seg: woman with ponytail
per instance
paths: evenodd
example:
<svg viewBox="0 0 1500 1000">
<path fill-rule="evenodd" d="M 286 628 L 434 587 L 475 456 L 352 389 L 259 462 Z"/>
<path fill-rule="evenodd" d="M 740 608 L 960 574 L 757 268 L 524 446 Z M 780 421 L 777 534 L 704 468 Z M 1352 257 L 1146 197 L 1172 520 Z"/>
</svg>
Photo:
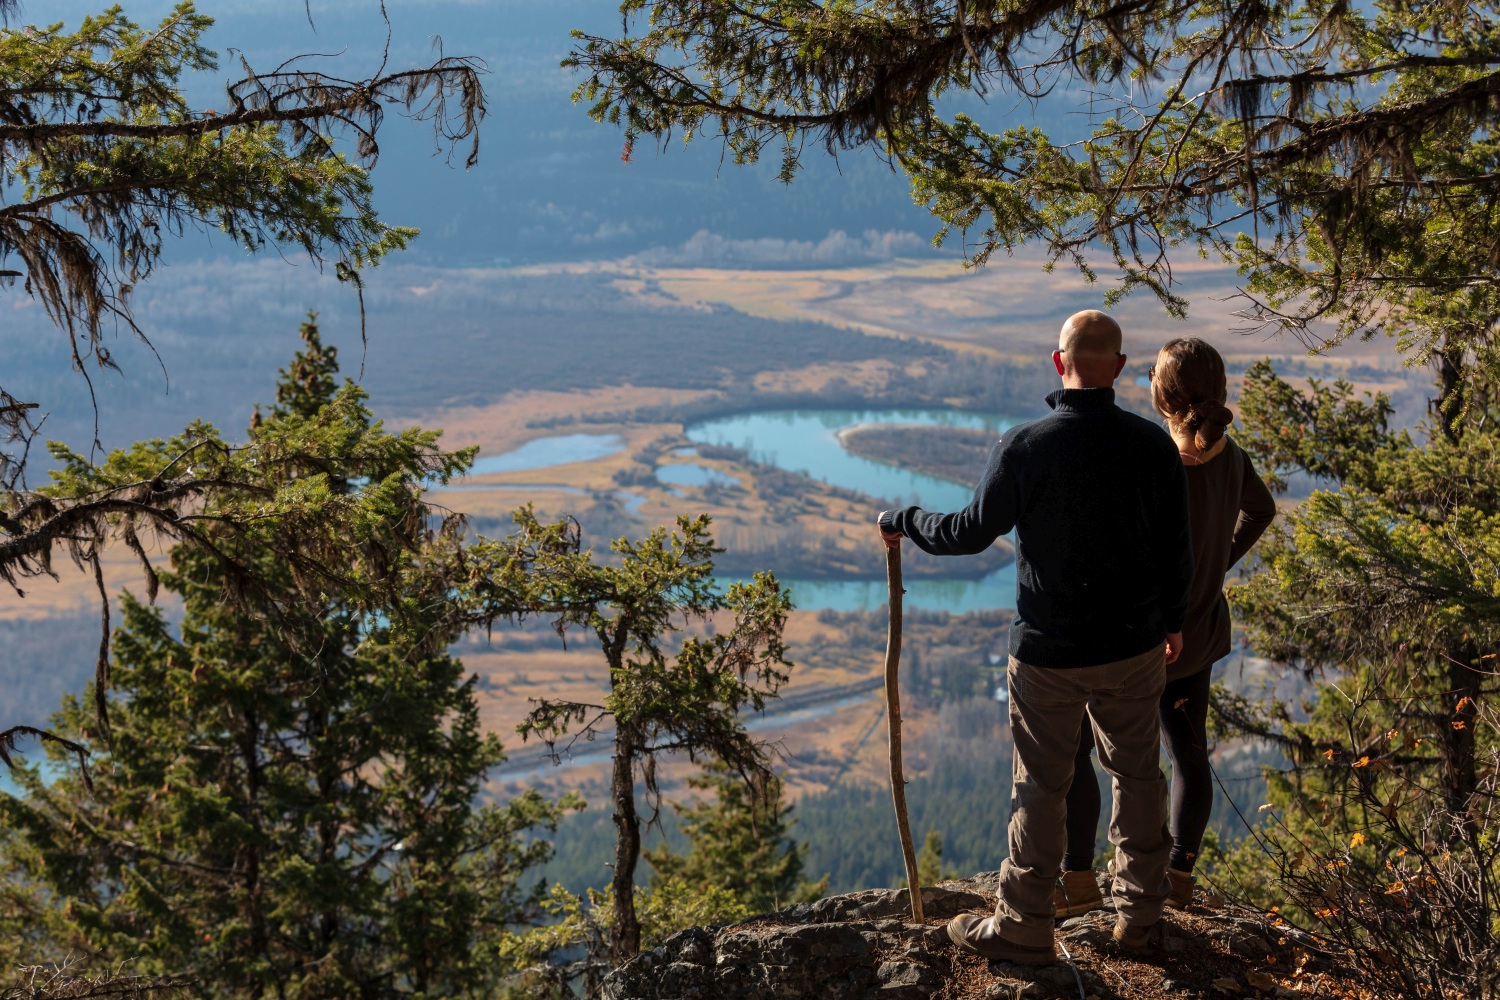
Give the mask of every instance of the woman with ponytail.
<svg viewBox="0 0 1500 1000">
<path fill-rule="evenodd" d="M 1225 573 L 1249 551 L 1274 518 L 1276 504 L 1243 450 L 1224 433 L 1234 417 L 1228 407 L 1224 361 L 1214 346 L 1195 338 L 1179 338 L 1164 344 L 1150 372 L 1152 402 L 1178 447 L 1187 477 L 1195 572 L 1183 634 L 1183 653 L 1167 667 L 1167 683 L 1159 704 L 1160 727 L 1172 770 L 1170 828 L 1174 844 L 1167 871 L 1171 889 L 1166 905 L 1182 909 L 1190 905 L 1194 883 L 1192 872 L 1211 810 L 1214 792 L 1207 751 L 1206 724 L 1212 665 L 1231 650 L 1229 609 L 1222 589 Z M 1058 917 L 1077 915 L 1104 905 L 1092 867 L 1101 802 L 1091 760 L 1094 744 L 1091 726 L 1084 724 L 1067 803 L 1067 850 L 1054 904 Z"/>
</svg>

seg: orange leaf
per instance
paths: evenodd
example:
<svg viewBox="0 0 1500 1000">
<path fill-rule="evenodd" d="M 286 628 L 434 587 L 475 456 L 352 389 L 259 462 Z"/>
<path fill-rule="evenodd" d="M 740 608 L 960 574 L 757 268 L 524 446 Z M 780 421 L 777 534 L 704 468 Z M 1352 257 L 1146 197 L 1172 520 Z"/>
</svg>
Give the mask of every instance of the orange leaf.
<svg viewBox="0 0 1500 1000">
<path fill-rule="evenodd" d="M 1324 751 L 1323 754 L 1327 760 L 1332 761 L 1337 752 L 1337 751 L 1331 748 Z"/>
<path fill-rule="evenodd" d="M 1361 846 L 1366 843 L 1366 838 L 1364 834 L 1360 832 L 1355 832 L 1351 838 L 1350 845 L 1351 848 Z"/>
<path fill-rule="evenodd" d="M 1454 730 L 1462 730 L 1466 728 L 1466 723 L 1462 720 L 1455 720 L 1452 724 Z"/>
<path fill-rule="evenodd" d="M 1366 754 L 1350 766 L 1354 768 L 1362 768 L 1368 766 L 1370 763 L 1370 759 Z"/>
<path fill-rule="evenodd" d="M 1253 988 L 1262 992 L 1271 992 L 1276 987 L 1276 981 L 1272 976 L 1266 973 L 1250 969 L 1246 974 L 1246 981 Z"/>
<path fill-rule="evenodd" d="M 1396 894 L 1404 891 L 1404 882 L 1400 881 L 1396 881 L 1387 887 L 1384 894 Z"/>
<path fill-rule="evenodd" d="M 1460 712 L 1464 711 L 1466 707 L 1471 707 L 1475 704 L 1470 696 L 1464 696 L 1457 703 L 1455 711 Z"/>
</svg>

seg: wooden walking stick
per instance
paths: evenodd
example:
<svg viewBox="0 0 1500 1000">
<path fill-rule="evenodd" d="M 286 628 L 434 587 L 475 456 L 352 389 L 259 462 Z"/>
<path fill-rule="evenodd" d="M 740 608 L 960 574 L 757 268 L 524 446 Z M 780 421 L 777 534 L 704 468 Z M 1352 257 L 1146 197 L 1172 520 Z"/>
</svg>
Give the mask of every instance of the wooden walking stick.
<svg viewBox="0 0 1500 1000">
<path fill-rule="evenodd" d="M 888 641 L 885 662 L 885 689 L 888 712 L 889 760 L 891 784 L 900 840 L 906 870 L 912 921 L 919 924 L 924 922 L 916 856 L 909 825 L 904 790 L 905 782 L 902 763 L 900 701 L 898 680 L 902 630 L 902 597 L 903 593 L 900 548 L 899 544 L 886 548 L 889 601 L 889 618 Z"/>
</svg>

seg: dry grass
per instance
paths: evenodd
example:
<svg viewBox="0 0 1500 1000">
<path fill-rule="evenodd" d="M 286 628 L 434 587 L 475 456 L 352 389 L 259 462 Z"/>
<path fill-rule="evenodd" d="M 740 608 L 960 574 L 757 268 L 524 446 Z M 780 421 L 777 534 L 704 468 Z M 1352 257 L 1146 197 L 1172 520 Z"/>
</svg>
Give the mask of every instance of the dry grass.
<svg viewBox="0 0 1500 1000">
<path fill-rule="evenodd" d="M 402 424 L 444 429 L 443 446 L 451 449 L 479 445 L 482 456 L 502 454 L 536 438 L 583 431 L 590 433 L 618 433 L 622 428 L 603 425 L 574 426 L 553 430 L 535 426 L 539 423 L 590 413 L 628 412 L 640 407 L 689 403 L 711 393 L 707 390 L 670 389 L 653 387 L 615 386 L 572 392 L 539 391 L 510 393 L 484 406 L 462 406 L 423 411 L 401 421 Z"/>
<path fill-rule="evenodd" d="M 601 269 L 618 268 L 623 275 L 617 286 L 641 296 L 649 288 L 652 301 L 661 304 L 667 294 L 685 306 L 699 308 L 717 304 L 771 319 L 820 321 L 879 335 L 922 338 L 953 347 L 977 347 L 1008 357 L 1029 357 L 1052 349 L 1060 321 L 1073 310 L 1099 307 L 1107 284 L 1088 285 L 1077 272 L 1064 266 L 1045 273 L 1039 257 L 1019 255 L 967 272 L 958 261 L 896 261 L 864 267 L 776 271 L 693 268 L 628 268 L 622 264 L 598 264 Z M 1245 323 L 1235 317 L 1237 280 L 1233 268 L 1202 262 L 1187 262 L 1175 269 L 1192 302 L 1188 319 L 1172 321 L 1151 295 L 1132 295 L 1113 310 L 1126 330 L 1126 353 L 1153 352 L 1162 340 L 1177 336 L 1199 336 L 1217 345 L 1233 362 L 1268 356 L 1303 359 L 1307 349 L 1295 340 L 1240 332 Z M 1333 372 L 1354 364 L 1376 364 L 1395 370 L 1398 366 L 1391 346 L 1382 342 L 1343 344 L 1327 362 Z"/>
</svg>

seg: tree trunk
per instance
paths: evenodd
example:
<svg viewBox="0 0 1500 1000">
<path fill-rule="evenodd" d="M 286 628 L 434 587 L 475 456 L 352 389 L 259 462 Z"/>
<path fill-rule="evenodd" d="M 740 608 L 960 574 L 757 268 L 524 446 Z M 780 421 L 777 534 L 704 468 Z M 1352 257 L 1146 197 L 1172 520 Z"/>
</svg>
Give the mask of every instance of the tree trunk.
<svg viewBox="0 0 1500 1000">
<path fill-rule="evenodd" d="M 1441 727 L 1442 736 L 1439 744 L 1443 752 L 1442 784 L 1446 806 L 1457 823 L 1457 829 L 1466 838 L 1476 832 L 1476 822 L 1472 813 L 1473 797 L 1478 786 L 1476 766 L 1476 745 L 1474 728 L 1483 675 L 1478 670 L 1478 647 L 1467 642 L 1448 653 L 1448 713 Z"/>
<path fill-rule="evenodd" d="M 614 894 L 613 919 L 610 935 L 610 956 L 612 964 L 619 966 L 639 953 L 640 929 L 635 910 L 633 894 L 634 875 L 640 852 L 640 828 L 634 800 L 634 762 L 639 751 L 639 737 L 632 728 L 617 723 L 617 728 L 611 792 L 615 809 L 613 820 L 617 829 L 616 847 L 612 885 Z"/>
<path fill-rule="evenodd" d="M 245 893 L 250 952 L 266 958 L 271 966 L 276 967 L 270 956 L 269 936 L 264 903 L 264 887 L 261 877 L 261 838 L 256 838 L 247 848 L 244 860 L 241 888 Z M 254 714 L 248 711 L 243 714 L 244 731 L 240 739 L 240 748 L 245 774 L 244 820 L 259 832 L 263 820 L 260 798 L 263 782 L 259 749 L 259 724 Z M 265 991 L 263 982 L 250 987 L 252 997 L 263 996 Z"/>
<path fill-rule="evenodd" d="M 1456 443 L 1461 433 L 1459 421 L 1464 402 L 1462 389 L 1464 348 L 1448 339 L 1436 356 L 1439 380 L 1439 393 L 1432 406 L 1444 437 L 1451 443 Z"/>
</svg>

